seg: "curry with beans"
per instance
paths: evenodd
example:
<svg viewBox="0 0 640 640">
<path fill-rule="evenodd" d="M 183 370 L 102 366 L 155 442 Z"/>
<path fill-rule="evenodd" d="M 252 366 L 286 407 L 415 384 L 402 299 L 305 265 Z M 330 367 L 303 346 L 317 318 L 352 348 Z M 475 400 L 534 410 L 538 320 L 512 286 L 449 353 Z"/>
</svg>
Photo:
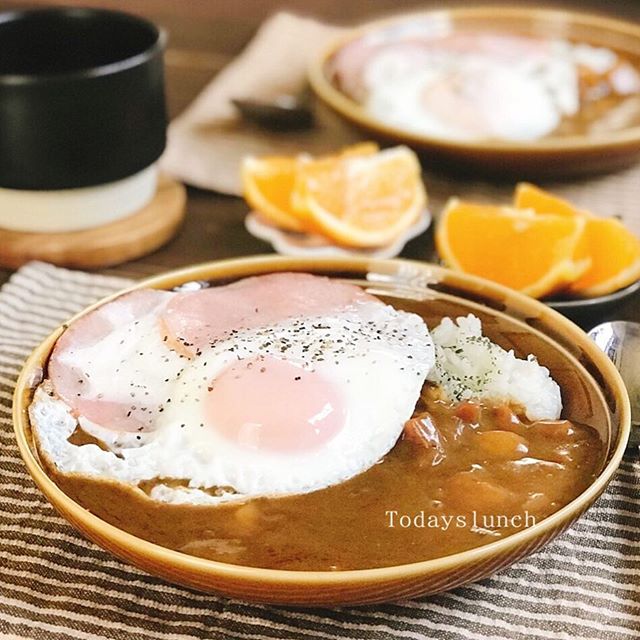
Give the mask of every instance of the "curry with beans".
<svg viewBox="0 0 640 640">
<path fill-rule="evenodd" d="M 445 556 L 494 541 L 543 519 L 578 496 L 593 481 L 602 458 L 602 443 L 595 429 L 566 420 L 529 422 L 507 405 L 469 402 L 453 405 L 439 398 L 438 389 L 426 383 L 414 414 L 394 448 L 368 471 L 340 484 L 312 493 L 275 498 L 261 497 L 246 502 L 207 506 L 161 504 L 125 487 L 70 477 L 57 479 L 65 491 L 100 517 L 141 538 L 203 558 L 247 566 L 297 570 L 345 570 L 389 566 Z"/>
</svg>

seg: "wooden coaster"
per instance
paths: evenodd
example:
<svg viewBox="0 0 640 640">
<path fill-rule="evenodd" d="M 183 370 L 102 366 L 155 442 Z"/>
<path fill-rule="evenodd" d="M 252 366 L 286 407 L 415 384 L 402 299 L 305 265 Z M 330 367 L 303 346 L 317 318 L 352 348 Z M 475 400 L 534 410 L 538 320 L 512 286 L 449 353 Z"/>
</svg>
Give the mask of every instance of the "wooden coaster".
<svg viewBox="0 0 640 640">
<path fill-rule="evenodd" d="M 166 176 L 160 176 L 156 195 L 150 203 L 133 214 L 102 226 L 74 232 L 54 233 L 30 233 L 0 229 L 0 266 L 15 269 L 31 260 L 40 260 L 63 266 L 78 268 L 99 268 L 122 263 L 150 253 L 169 241 L 175 234 L 184 218 L 187 191 L 183 185 Z"/>
</svg>

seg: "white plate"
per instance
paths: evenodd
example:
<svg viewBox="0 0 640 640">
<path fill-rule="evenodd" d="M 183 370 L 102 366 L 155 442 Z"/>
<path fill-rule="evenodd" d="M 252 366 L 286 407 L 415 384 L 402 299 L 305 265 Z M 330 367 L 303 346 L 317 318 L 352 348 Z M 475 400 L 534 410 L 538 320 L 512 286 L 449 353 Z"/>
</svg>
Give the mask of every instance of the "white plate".
<svg viewBox="0 0 640 640">
<path fill-rule="evenodd" d="M 432 217 L 429 211 L 425 209 L 415 223 L 392 244 L 380 247 L 370 248 L 350 248 L 333 244 L 323 236 L 312 234 L 285 231 L 274 226 L 268 222 L 257 212 L 252 211 L 245 217 L 245 227 L 253 236 L 269 243 L 277 253 L 282 255 L 300 257 L 360 256 L 374 258 L 390 258 L 398 256 L 408 241 L 418 236 L 428 229 L 432 221 Z"/>
</svg>

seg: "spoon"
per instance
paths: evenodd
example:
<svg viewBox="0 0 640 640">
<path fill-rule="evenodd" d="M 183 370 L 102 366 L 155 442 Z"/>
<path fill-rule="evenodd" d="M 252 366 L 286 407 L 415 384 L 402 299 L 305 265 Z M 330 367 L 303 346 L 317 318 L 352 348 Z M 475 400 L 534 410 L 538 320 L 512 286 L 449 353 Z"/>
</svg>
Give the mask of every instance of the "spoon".
<svg viewBox="0 0 640 640">
<path fill-rule="evenodd" d="M 640 323 L 625 321 L 614 321 L 600 324 L 590 330 L 588 334 L 602 351 L 609 357 L 620 373 L 629 395 L 631 404 L 631 432 L 628 446 L 640 445 Z"/>
<path fill-rule="evenodd" d="M 283 94 L 270 101 L 254 99 L 232 99 L 231 101 L 243 118 L 265 128 L 277 130 L 309 129 L 314 123 L 312 111 L 308 99 L 303 95 L 298 96 Z"/>
</svg>

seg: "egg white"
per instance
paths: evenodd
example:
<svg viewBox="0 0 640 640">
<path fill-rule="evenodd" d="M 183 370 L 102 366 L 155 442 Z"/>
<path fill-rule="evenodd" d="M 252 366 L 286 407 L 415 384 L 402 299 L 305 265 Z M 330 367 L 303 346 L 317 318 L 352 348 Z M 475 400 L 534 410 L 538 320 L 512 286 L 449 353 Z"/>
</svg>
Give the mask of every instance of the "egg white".
<svg viewBox="0 0 640 640">
<path fill-rule="evenodd" d="M 377 82 L 368 94 L 365 106 L 373 115 L 395 126 L 423 134 L 458 140 L 471 140 L 497 138 L 515 140 L 532 140 L 548 134 L 558 126 L 562 114 L 542 78 L 480 58 L 453 70 L 449 65 L 424 68 L 398 75 L 390 82 Z M 456 108 L 437 104 L 441 101 L 451 99 Z M 448 92 L 451 96 L 442 96 L 442 91 Z"/>
<path fill-rule="evenodd" d="M 134 314 L 127 303 L 136 292 L 104 305 L 82 320 L 88 324 L 106 322 L 110 325 L 109 331 L 96 342 L 83 344 L 80 340 L 55 351 L 54 356 L 59 364 L 58 369 L 64 368 L 66 377 L 72 377 L 71 372 L 75 370 L 82 383 L 77 389 L 83 400 L 114 402 L 131 407 L 133 413 L 147 421 L 145 428 L 139 431 L 125 431 L 98 424 L 84 416 L 79 417 L 80 424 L 86 432 L 102 441 L 106 446 L 115 451 L 140 445 L 149 440 L 153 423 L 164 398 L 163 388 L 168 380 L 175 378 L 188 362 L 187 358 L 177 353 L 167 345 L 160 330 L 159 313 L 172 294 L 168 292 L 155 292 L 159 297 L 158 303 L 143 314 Z"/>
<path fill-rule="evenodd" d="M 456 140 L 501 139 L 519 141 L 534 140 L 553 133 L 563 117 L 576 115 L 580 107 L 579 66 L 585 66 L 598 73 L 608 73 L 619 59 L 613 51 L 558 39 L 540 40 L 494 35 L 478 36 L 473 50 L 458 50 L 446 40 L 433 42 L 423 33 L 422 49 L 416 42 L 393 40 L 373 51 L 362 72 L 363 95 L 360 99 L 367 110 L 380 120 L 409 131 Z M 450 94 L 444 107 L 437 101 L 443 99 L 436 89 L 449 86 Z"/>
</svg>

